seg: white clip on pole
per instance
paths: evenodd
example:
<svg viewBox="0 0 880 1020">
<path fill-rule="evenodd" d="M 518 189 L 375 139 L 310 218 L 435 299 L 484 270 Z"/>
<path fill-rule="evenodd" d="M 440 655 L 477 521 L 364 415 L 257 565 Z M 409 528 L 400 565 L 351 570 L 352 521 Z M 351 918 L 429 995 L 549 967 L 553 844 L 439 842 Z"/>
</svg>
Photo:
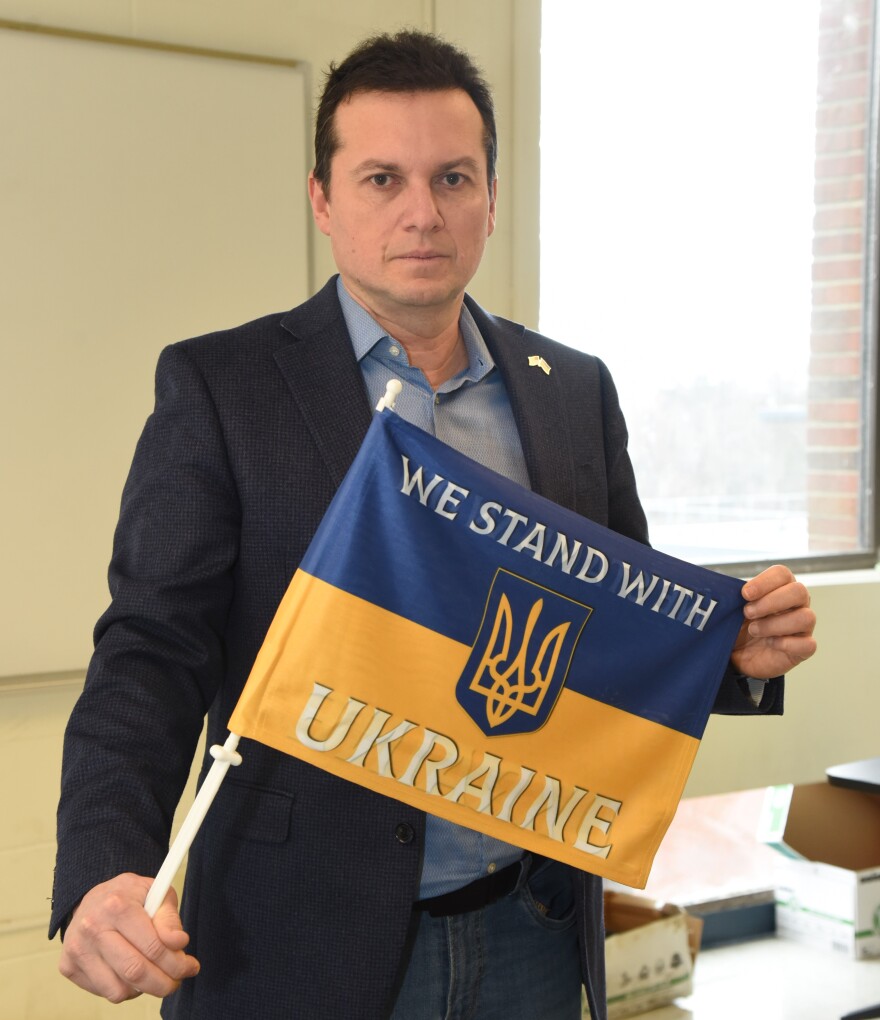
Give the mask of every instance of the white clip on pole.
<svg viewBox="0 0 880 1020">
<path fill-rule="evenodd" d="M 377 404 L 376 409 L 377 413 L 383 411 L 386 407 L 393 410 L 397 398 L 402 390 L 402 384 L 398 379 L 392 378 L 386 385 L 386 392 Z"/>
<path fill-rule="evenodd" d="M 166 895 L 230 766 L 241 765 L 241 756 L 236 750 L 240 737 L 231 731 L 224 745 L 213 745 L 209 752 L 215 760 L 204 781 L 147 895 L 144 906 L 149 916 L 154 917 Z"/>
</svg>

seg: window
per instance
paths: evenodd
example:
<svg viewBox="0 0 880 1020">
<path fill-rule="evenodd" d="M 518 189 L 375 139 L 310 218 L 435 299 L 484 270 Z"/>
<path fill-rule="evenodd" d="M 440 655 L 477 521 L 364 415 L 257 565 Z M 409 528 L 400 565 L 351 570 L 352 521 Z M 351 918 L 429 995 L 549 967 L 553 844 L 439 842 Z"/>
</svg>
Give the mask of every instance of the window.
<svg viewBox="0 0 880 1020">
<path fill-rule="evenodd" d="M 540 329 L 604 359 L 614 375 L 630 430 L 630 447 L 654 545 L 674 555 L 743 572 L 771 559 L 802 560 L 803 566 L 866 565 L 875 561 L 876 230 L 875 225 L 876 107 L 871 98 L 874 6 L 871 0 L 743 0 L 726 4 L 689 0 L 570 4 L 562 0 L 544 0 L 542 24 Z"/>
</svg>

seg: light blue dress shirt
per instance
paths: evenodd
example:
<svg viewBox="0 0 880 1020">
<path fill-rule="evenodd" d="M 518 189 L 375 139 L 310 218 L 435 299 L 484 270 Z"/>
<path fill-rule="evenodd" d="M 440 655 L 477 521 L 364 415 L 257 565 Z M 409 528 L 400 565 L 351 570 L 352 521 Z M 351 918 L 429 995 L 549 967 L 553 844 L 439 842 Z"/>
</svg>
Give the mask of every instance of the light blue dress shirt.
<svg viewBox="0 0 880 1020">
<path fill-rule="evenodd" d="M 521 445 L 505 386 L 470 312 L 463 305 L 459 322 L 468 357 L 468 367 L 433 391 L 422 371 L 410 365 L 404 347 L 393 339 L 346 291 L 340 277 L 336 285 L 348 331 L 373 408 L 384 394 L 387 382 L 394 377 L 404 384 L 395 406 L 396 413 L 474 460 L 524 486 L 531 487 Z M 428 814 L 420 898 L 426 898 L 452 891 L 521 858 L 522 849 Z"/>
</svg>

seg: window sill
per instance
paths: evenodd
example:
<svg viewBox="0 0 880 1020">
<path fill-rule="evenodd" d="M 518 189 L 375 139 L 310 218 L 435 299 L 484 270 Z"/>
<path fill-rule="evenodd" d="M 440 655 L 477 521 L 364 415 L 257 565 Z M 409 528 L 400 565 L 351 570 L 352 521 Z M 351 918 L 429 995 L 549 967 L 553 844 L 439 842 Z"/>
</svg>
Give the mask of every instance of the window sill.
<svg viewBox="0 0 880 1020">
<path fill-rule="evenodd" d="M 823 571 L 799 575 L 800 579 L 811 588 L 818 587 L 869 584 L 880 584 L 880 563 L 874 569 L 862 569 Z"/>
</svg>

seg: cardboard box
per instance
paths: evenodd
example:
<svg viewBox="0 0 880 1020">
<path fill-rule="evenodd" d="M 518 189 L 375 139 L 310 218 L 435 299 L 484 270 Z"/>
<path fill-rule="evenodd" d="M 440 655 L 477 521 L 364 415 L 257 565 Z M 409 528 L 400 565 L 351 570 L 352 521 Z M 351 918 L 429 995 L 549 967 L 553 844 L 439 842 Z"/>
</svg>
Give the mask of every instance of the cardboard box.
<svg viewBox="0 0 880 1020">
<path fill-rule="evenodd" d="M 787 938 L 840 952 L 856 959 L 880 958 L 880 796 L 824 783 L 778 786 L 767 789 L 758 837 L 779 851 L 774 878 L 777 933 Z"/>
<path fill-rule="evenodd" d="M 605 891 L 607 996 L 609 1020 L 618 1020 L 640 1014 L 672 1002 L 675 998 L 692 994 L 695 959 L 699 950 L 702 922 L 678 907 L 623 892 Z"/>
</svg>

